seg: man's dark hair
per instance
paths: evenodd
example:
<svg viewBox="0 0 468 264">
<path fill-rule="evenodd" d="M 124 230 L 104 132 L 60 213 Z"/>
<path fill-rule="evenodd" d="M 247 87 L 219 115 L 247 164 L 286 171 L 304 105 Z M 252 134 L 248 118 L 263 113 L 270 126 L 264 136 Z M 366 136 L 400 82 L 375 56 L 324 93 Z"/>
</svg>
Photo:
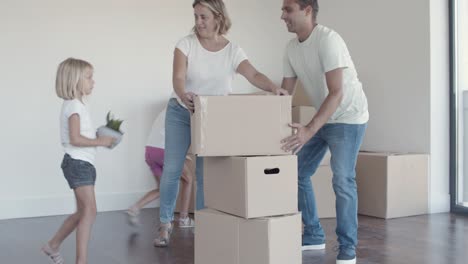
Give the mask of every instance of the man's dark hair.
<svg viewBox="0 0 468 264">
<path fill-rule="evenodd" d="M 313 10 L 313 14 L 312 15 L 314 20 L 316 19 L 319 9 L 318 0 L 296 0 L 296 1 L 299 5 L 301 9 L 302 10 L 308 6 L 311 6 Z"/>
</svg>

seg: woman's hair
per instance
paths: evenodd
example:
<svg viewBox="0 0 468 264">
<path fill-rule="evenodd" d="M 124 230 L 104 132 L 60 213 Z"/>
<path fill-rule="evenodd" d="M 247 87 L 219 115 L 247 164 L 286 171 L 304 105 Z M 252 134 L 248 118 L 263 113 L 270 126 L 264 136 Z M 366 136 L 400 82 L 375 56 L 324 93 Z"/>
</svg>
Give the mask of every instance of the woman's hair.
<svg viewBox="0 0 468 264">
<path fill-rule="evenodd" d="M 231 21 L 228 15 L 224 2 L 221 0 L 195 0 L 192 5 L 192 7 L 194 7 L 199 4 L 206 7 L 211 10 L 217 22 L 217 32 L 219 35 L 223 35 L 227 33 L 231 27 Z M 193 31 L 198 34 L 196 27 L 197 26 L 193 26 Z"/>
<path fill-rule="evenodd" d="M 84 75 L 86 69 L 93 69 L 93 66 L 88 62 L 83 60 L 72 58 L 68 58 L 59 65 L 57 70 L 56 81 L 56 90 L 57 96 L 65 100 L 70 100 L 74 99 L 82 93 L 83 89 L 83 84 L 82 79 Z"/>
</svg>

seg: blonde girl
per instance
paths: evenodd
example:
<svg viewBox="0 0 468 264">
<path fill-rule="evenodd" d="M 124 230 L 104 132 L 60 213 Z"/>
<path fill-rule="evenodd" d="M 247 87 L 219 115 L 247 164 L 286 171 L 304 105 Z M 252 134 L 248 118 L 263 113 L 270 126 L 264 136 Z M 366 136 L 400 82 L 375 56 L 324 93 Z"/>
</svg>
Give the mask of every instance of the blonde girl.
<svg viewBox="0 0 468 264">
<path fill-rule="evenodd" d="M 94 87 L 93 68 L 91 64 L 80 59 L 68 58 L 59 65 L 56 77 L 56 93 L 63 101 L 60 117 L 61 142 L 65 153 L 61 166 L 64 175 L 71 189 L 73 189 L 76 200 L 76 212 L 68 217 L 52 238 L 42 248 L 42 252 L 47 255 L 54 264 L 61 264 L 65 262 L 59 252 L 60 245 L 68 235 L 76 229 L 76 264 L 87 264 L 88 246 L 91 229 L 96 216 L 96 206 L 94 186 L 96 178 L 96 171 L 94 165 L 96 150 L 97 146 L 109 146 L 113 143 L 114 139 L 110 137 L 97 137 L 95 129 L 92 124 L 88 110 L 84 102 L 84 97 L 90 95 Z"/>
</svg>

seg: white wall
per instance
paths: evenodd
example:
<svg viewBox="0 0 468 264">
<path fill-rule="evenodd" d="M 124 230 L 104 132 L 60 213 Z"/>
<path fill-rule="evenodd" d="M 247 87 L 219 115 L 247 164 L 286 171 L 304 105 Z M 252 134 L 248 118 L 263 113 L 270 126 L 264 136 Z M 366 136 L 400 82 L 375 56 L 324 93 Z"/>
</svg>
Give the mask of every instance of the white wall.
<svg viewBox="0 0 468 264">
<path fill-rule="evenodd" d="M 363 144 L 362 149 L 371 151 L 410 152 L 429 153 L 431 157 L 430 194 L 430 212 L 445 212 L 449 210 L 449 126 L 448 31 L 448 6 L 444 1 L 404 0 L 388 1 L 362 0 L 356 1 L 328 0 L 320 2 L 319 23 L 329 26 L 341 34 L 347 43 L 369 102 L 370 119 Z"/>
<path fill-rule="evenodd" d="M 171 94 L 172 53 L 177 40 L 189 33 L 193 25 L 192 1 L 112 0 L 93 1 L 89 0 L 74 1 L 52 0 L 37 1 L 29 0 L 2 0 L 0 4 L 0 85 L 2 93 L 0 97 L 0 116 L 2 130 L 0 140 L 0 219 L 68 213 L 74 210 L 73 196 L 64 179 L 59 165 L 63 154 L 59 141 L 59 126 L 58 122 L 61 100 L 55 96 L 54 81 L 56 68 L 59 62 L 70 56 L 89 60 L 95 67 L 95 88 L 90 102 L 92 115 L 95 125 L 103 124 L 106 111 L 111 110 L 124 120 L 125 139 L 115 150 L 100 149 L 97 158 L 98 178 L 96 188 L 98 207 L 100 211 L 124 209 L 146 191 L 154 187 L 154 181 L 144 161 L 144 145 L 153 119 Z M 234 26 L 228 37 L 242 46 L 254 65 L 277 82 L 281 79 L 282 51 L 286 42 L 291 37 L 280 19 L 280 1 L 263 0 L 259 1 L 238 0 L 226 2 Z M 251 90 L 251 85 L 239 77 L 235 81 L 235 89 L 240 92 Z"/>
<path fill-rule="evenodd" d="M 140 195 L 155 186 L 143 159 L 143 148 L 152 120 L 168 98 L 171 91 L 172 50 L 176 41 L 189 32 L 193 24 L 191 1 L 174 1 L 84 0 L 77 2 L 53 0 L 36 1 L 28 0 L 2 0 L 0 4 L 0 59 L 0 85 L 2 93 L 0 100 L 0 118 L 3 122 L 0 140 L 0 219 L 68 213 L 74 209 L 72 194 L 68 189 L 59 167 L 62 152 L 59 142 L 58 116 L 61 103 L 54 93 L 54 77 L 57 64 L 70 55 L 89 60 L 94 64 L 96 85 L 91 102 L 93 119 L 97 125 L 104 121 L 105 112 L 111 110 L 124 119 L 125 140 L 114 151 L 100 149 L 97 160 L 98 178 L 96 189 L 99 211 L 124 209 Z M 448 211 L 448 78 L 445 74 L 448 70 L 446 27 L 447 11 L 442 1 L 394 1 L 361 0 L 357 1 L 321 0 L 319 22 L 338 31 L 347 43 L 368 97 L 371 117 L 363 148 L 368 150 L 430 153 L 432 157 L 431 172 L 431 212 Z M 255 66 L 279 83 L 281 77 L 281 60 L 284 46 L 292 35 L 287 33 L 280 17 L 281 0 L 240 0 L 226 1 L 234 24 L 229 38 L 242 46 Z M 248 91 L 252 87 L 239 77 L 234 83 L 238 91 Z"/>
<path fill-rule="evenodd" d="M 354 1 L 329 0 L 320 2 L 319 22 L 334 28 L 343 37 L 347 44 L 357 68 L 358 73 L 368 98 L 370 117 L 363 148 L 372 151 L 429 152 L 430 148 L 430 114 L 430 79 L 429 4 L 422 0 L 412 1 L 384 1 L 366 0 Z"/>
</svg>

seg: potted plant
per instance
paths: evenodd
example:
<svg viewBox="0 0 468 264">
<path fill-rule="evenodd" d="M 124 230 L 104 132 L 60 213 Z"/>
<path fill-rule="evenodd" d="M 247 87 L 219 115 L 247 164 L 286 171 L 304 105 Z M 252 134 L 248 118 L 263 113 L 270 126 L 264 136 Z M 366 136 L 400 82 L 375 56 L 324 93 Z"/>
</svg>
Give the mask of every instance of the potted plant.
<svg viewBox="0 0 468 264">
<path fill-rule="evenodd" d="M 97 131 L 97 135 L 100 136 L 107 136 L 115 138 L 115 140 L 113 144 L 109 147 L 110 149 L 114 148 L 117 144 L 119 144 L 122 138 L 123 134 L 124 133 L 120 131 L 120 127 L 123 121 L 119 119 L 115 119 L 111 113 L 110 110 L 107 114 L 106 119 L 106 125 L 99 127 Z"/>
</svg>

